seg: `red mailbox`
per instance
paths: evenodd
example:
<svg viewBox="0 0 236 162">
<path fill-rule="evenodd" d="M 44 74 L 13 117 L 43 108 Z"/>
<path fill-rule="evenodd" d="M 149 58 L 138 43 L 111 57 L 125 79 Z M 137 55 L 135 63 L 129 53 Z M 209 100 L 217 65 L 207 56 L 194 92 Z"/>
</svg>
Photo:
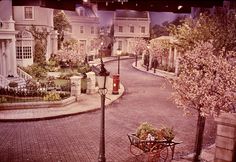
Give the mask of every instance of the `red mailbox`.
<svg viewBox="0 0 236 162">
<path fill-rule="evenodd" d="M 112 94 L 119 94 L 119 86 L 120 82 L 119 78 L 119 74 L 115 74 L 114 76 L 113 74 L 113 89 Z"/>
</svg>

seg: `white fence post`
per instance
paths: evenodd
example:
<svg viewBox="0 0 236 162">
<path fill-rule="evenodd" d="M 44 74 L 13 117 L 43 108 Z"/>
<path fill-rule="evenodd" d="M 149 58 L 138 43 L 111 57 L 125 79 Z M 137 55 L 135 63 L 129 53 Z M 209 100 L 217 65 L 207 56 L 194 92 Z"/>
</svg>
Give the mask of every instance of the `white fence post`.
<svg viewBox="0 0 236 162">
<path fill-rule="evenodd" d="M 70 76 L 71 84 L 71 96 L 75 96 L 76 98 L 80 96 L 81 92 L 81 78 L 83 77 L 79 76 L 72 76 L 71 78 Z"/>
</svg>

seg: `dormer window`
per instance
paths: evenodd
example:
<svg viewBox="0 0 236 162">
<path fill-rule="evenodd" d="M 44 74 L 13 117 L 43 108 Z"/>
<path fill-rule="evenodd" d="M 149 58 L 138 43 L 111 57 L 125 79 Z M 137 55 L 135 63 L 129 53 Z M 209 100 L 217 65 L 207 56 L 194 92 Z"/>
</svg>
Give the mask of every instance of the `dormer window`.
<svg viewBox="0 0 236 162">
<path fill-rule="evenodd" d="M 34 19 L 33 7 L 26 6 L 28 7 L 24 7 L 24 19 L 30 20 Z"/>
<path fill-rule="evenodd" d="M 84 16 L 84 9 L 81 8 L 79 11 L 79 15 L 82 16 Z"/>
</svg>

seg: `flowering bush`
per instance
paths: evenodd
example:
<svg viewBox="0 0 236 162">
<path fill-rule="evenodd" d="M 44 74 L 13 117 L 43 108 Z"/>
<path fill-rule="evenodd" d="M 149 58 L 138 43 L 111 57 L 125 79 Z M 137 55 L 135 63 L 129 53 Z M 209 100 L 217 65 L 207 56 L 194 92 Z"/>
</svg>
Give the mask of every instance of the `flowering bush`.
<svg viewBox="0 0 236 162">
<path fill-rule="evenodd" d="M 174 139 L 175 135 L 173 128 L 165 127 L 164 127 L 160 130 L 162 137 L 168 141 L 170 141 Z"/>
<path fill-rule="evenodd" d="M 158 62 L 162 65 L 163 58 L 166 59 L 168 58 L 169 50 L 169 41 L 167 40 L 161 40 L 157 38 L 156 39 L 152 39 L 150 42 L 150 53 L 151 55 L 161 61 Z"/>
<path fill-rule="evenodd" d="M 50 92 L 44 96 L 43 99 L 45 101 L 57 101 L 61 100 L 60 94 L 55 92 Z"/>
<path fill-rule="evenodd" d="M 170 141 L 174 139 L 175 135 L 173 128 L 166 127 L 160 128 L 162 129 L 158 129 L 154 127 L 152 127 L 154 126 L 146 122 L 143 123 L 142 122 L 138 128 L 137 128 L 136 132 L 136 136 L 141 139 L 144 140 L 160 140 L 167 139 L 165 140 Z"/>
</svg>

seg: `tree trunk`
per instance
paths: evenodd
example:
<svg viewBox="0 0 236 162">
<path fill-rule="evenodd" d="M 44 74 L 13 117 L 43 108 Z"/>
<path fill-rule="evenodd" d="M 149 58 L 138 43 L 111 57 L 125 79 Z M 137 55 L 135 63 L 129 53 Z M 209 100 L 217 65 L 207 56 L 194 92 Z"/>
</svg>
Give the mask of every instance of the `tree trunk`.
<svg viewBox="0 0 236 162">
<path fill-rule="evenodd" d="M 194 162 L 200 162 L 200 156 L 202 148 L 203 137 L 205 124 L 205 118 L 203 115 L 202 117 L 199 110 L 198 114 L 197 129 L 196 135 L 195 148 L 195 153 L 196 153 L 194 158 L 193 161 Z"/>
</svg>

